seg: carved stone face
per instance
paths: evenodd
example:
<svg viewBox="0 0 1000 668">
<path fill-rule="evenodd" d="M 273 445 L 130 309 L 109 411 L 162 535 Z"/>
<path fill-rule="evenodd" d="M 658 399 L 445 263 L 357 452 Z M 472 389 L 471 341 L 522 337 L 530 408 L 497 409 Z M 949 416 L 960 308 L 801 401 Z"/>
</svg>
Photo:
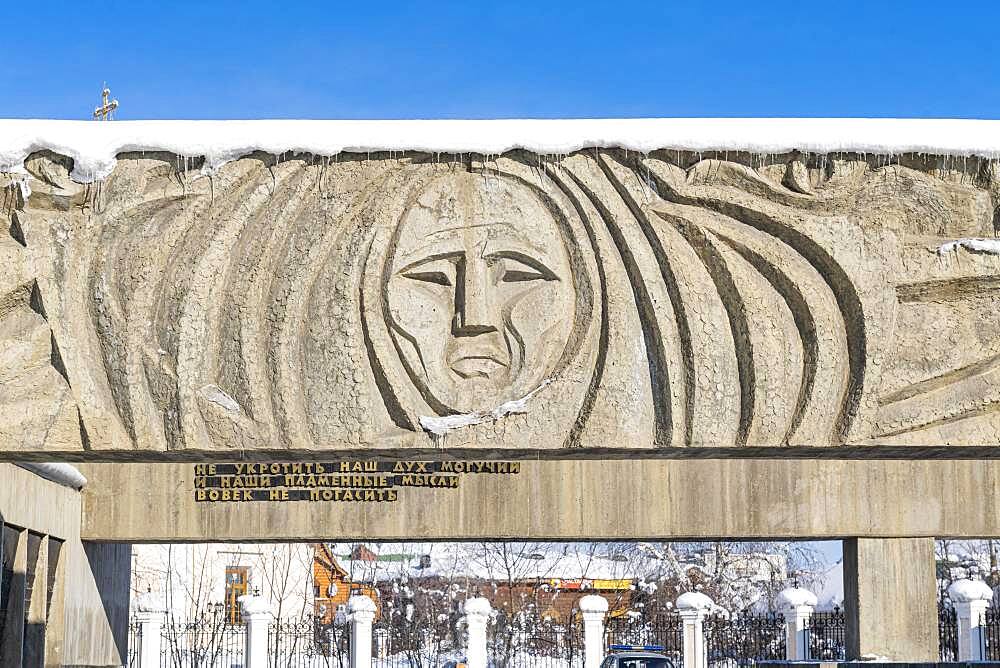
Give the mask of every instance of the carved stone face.
<svg viewBox="0 0 1000 668">
<path fill-rule="evenodd" d="M 574 289 L 566 246 L 555 218 L 528 187 L 507 179 L 461 172 L 432 182 L 403 216 L 391 264 L 387 297 L 394 341 L 411 377 L 431 406 L 440 411 L 466 412 L 493 408 L 506 400 L 522 397 L 539 385 L 551 371 L 566 346 L 574 320 Z"/>
</svg>

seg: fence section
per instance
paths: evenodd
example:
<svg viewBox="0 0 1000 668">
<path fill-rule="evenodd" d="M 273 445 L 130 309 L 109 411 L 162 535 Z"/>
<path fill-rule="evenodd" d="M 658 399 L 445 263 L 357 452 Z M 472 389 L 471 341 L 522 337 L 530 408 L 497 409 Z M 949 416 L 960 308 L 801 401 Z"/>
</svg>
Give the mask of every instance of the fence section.
<svg viewBox="0 0 1000 668">
<path fill-rule="evenodd" d="M 766 660 L 784 660 L 786 648 L 784 616 L 775 614 L 744 614 L 731 616 L 713 615 L 705 618 L 703 624 L 708 663 L 714 666 L 743 666 Z"/>
<path fill-rule="evenodd" d="M 989 607 L 985 612 L 982 623 L 983 657 L 987 661 L 1000 661 L 1000 611 L 995 607 Z"/>
<path fill-rule="evenodd" d="M 190 622 L 180 622 L 171 619 L 165 622 L 161 631 L 161 668 L 228 668 L 245 665 L 245 627 L 241 625 L 230 625 L 222 614 L 211 614 Z"/>
<path fill-rule="evenodd" d="M 676 614 L 659 614 L 650 616 L 632 615 L 627 614 L 617 617 L 610 617 L 605 624 L 605 646 L 618 645 L 657 645 L 663 647 L 665 652 L 677 664 L 682 660 L 683 650 L 683 625 L 680 616 Z"/>
<path fill-rule="evenodd" d="M 372 658 L 373 668 L 439 668 L 453 662 L 458 663 L 462 658 L 460 633 L 454 625 L 444 622 L 433 629 L 419 624 L 402 623 L 397 621 L 390 625 L 378 624 L 374 627 L 372 635 Z"/>
<path fill-rule="evenodd" d="M 268 634 L 268 668 L 349 668 L 349 627 L 345 625 L 337 626 L 317 623 L 314 619 L 278 620 L 269 625 Z"/>
<path fill-rule="evenodd" d="M 496 668 L 582 668 L 584 658 L 584 643 L 582 625 L 578 623 L 567 625 L 546 620 L 542 620 L 534 624 L 507 623 L 501 617 L 488 636 L 488 655 L 493 662 Z"/>
<path fill-rule="evenodd" d="M 810 659 L 828 661 L 843 661 L 846 657 L 846 614 L 839 608 L 829 612 L 815 612 L 806 620 L 807 645 Z"/>
<path fill-rule="evenodd" d="M 127 647 L 127 668 L 139 668 L 139 659 L 141 652 L 141 626 L 136 620 L 129 621 Z"/>
<path fill-rule="evenodd" d="M 938 618 L 939 657 L 941 661 L 946 662 L 958 661 L 958 628 L 957 611 L 952 607 L 948 606 L 939 609 Z"/>
</svg>

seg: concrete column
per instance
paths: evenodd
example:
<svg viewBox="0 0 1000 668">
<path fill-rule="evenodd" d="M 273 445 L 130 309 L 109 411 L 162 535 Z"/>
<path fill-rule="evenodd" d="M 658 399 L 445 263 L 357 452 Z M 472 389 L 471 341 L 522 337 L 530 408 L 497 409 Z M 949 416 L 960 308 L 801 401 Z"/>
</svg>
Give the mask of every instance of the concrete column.
<svg viewBox="0 0 1000 668">
<path fill-rule="evenodd" d="M 796 587 L 783 589 L 778 596 L 778 605 L 785 618 L 786 626 L 786 659 L 793 661 L 805 661 L 809 659 L 808 634 L 806 626 L 817 605 L 817 597 L 807 590 Z"/>
<path fill-rule="evenodd" d="M 714 604 L 710 598 L 701 592 L 687 592 L 678 597 L 675 604 L 683 623 L 683 668 L 707 668 L 707 650 L 704 637 L 703 622 L 705 616 L 712 608 Z"/>
<path fill-rule="evenodd" d="M 958 626 L 958 661 L 986 661 L 984 619 L 986 611 L 991 603 L 993 595 L 992 589 L 981 580 L 964 579 L 955 582 L 948 588 L 948 594 L 956 610 Z"/>
<path fill-rule="evenodd" d="M 579 602 L 579 607 L 583 620 L 584 642 L 584 668 L 599 668 L 604 656 L 604 621 L 609 606 L 607 600 L 602 596 L 590 594 L 581 598 Z"/>
<path fill-rule="evenodd" d="M 352 595 L 348 601 L 348 612 L 350 627 L 350 668 L 372 668 L 372 627 L 376 612 L 376 605 L 369 596 L 359 595 Z"/>
<path fill-rule="evenodd" d="M 139 639 L 138 668 L 159 668 L 160 664 L 161 644 L 161 633 L 165 615 L 164 606 L 157 596 L 148 592 L 137 597 L 136 602 L 136 620 L 139 625 Z"/>
<path fill-rule="evenodd" d="M 468 635 L 468 645 L 466 657 L 466 668 L 487 668 L 487 626 L 492 610 L 491 603 L 484 597 L 474 597 L 466 600 L 464 606 Z"/>
<path fill-rule="evenodd" d="M 46 626 L 45 649 L 45 666 L 60 666 L 64 664 L 63 655 L 63 640 L 66 632 L 65 625 L 65 595 L 66 585 L 65 581 L 66 565 L 66 560 L 62 558 L 62 549 L 64 541 L 48 536 L 47 541 L 48 581 L 52 589 L 46 608 L 47 621 Z"/>
<path fill-rule="evenodd" d="M 30 591 L 27 604 L 24 634 L 24 645 L 21 668 L 44 668 L 47 609 L 47 540 L 45 536 L 29 531 L 28 536 L 27 573 L 26 583 Z"/>
<path fill-rule="evenodd" d="M 934 538 L 902 538 L 882 539 L 852 538 L 844 541 L 844 571 L 847 660 L 882 657 L 891 661 L 922 662 L 938 660 L 937 604 Z"/>
<path fill-rule="evenodd" d="M 91 578 L 99 598 L 100 606 L 107 624 L 101 635 L 110 634 L 102 641 L 95 637 L 93 647 L 95 651 L 99 645 L 107 643 L 106 649 L 102 652 L 105 656 L 116 655 L 123 662 L 127 661 L 127 644 L 130 600 L 131 552 L 131 545 L 126 543 L 98 543 L 83 541 L 82 545 L 89 571 L 87 575 Z"/>
<path fill-rule="evenodd" d="M 245 647 L 245 668 L 266 668 L 268 664 L 268 629 L 273 617 L 271 612 L 270 603 L 262 597 L 253 595 L 243 595 L 238 598 L 245 627 L 246 638 Z"/>
<path fill-rule="evenodd" d="M 21 666 L 24 640 L 25 603 L 28 550 L 27 540 L 28 532 L 24 530 L 17 530 L 10 527 L 4 527 L 4 558 L 12 563 L 12 571 L 10 578 L 8 601 L 0 644 L 0 666 Z"/>
</svg>

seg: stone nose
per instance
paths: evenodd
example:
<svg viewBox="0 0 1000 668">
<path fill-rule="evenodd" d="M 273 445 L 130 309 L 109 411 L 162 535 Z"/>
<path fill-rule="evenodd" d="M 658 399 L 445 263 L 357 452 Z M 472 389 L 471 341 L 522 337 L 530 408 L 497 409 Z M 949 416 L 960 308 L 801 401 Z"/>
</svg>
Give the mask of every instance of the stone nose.
<svg viewBox="0 0 1000 668">
<path fill-rule="evenodd" d="M 489 267 L 483 259 L 475 257 L 461 261 L 458 267 L 458 279 L 456 283 L 455 310 L 453 328 L 455 336 L 471 336 L 500 330 L 500 314 L 490 284 Z"/>
</svg>

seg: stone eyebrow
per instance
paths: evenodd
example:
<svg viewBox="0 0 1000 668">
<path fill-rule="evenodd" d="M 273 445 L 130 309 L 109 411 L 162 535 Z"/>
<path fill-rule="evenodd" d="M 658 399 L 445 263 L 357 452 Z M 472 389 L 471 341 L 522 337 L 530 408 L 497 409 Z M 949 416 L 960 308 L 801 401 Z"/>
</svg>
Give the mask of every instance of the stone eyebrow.
<svg viewBox="0 0 1000 668">
<path fill-rule="evenodd" d="M 449 232 L 458 231 L 466 229 L 500 226 L 509 228 L 516 231 L 517 227 L 508 222 L 501 221 L 499 222 L 481 223 L 475 224 L 451 227 L 441 229 L 430 232 L 423 237 L 428 238 Z"/>
</svg>

